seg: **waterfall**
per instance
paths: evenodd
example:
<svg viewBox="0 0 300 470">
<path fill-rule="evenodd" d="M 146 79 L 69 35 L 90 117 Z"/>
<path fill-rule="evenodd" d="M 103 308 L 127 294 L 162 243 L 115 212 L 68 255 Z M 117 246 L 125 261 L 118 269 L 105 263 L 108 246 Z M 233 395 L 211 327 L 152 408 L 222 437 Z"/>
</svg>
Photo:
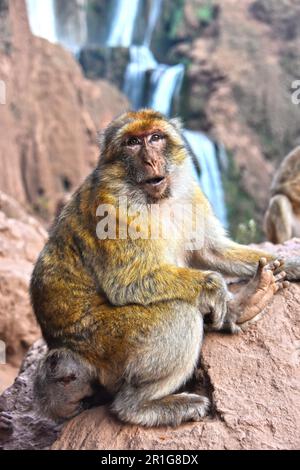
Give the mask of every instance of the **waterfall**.
<svg viewBox="0 0 300 470">
<path fill-rule="evenodd" d="M 58 42 L 56 31 L 55 20 L 55 9 L 54 0 L 26 0 L 27 4 L 27 8 L 29 20 L 30 25 L 32 33 L 37 36 L 43 37 L 51 42 Z"/>
<path fill-rule="evenodd" d="M 147 71 L 155 69 L 157 67 L 157 63 L 152 53 L 148 47 L 144 46 L 130 46 L 130 62 L 127 67 L 125 75 L 124 86 L 123 91 L 129 99 L 134 109 L 138 109 L 144 105 L 145 80 Z"/>
<path fill-rule="evenodd" d="M 63 2 L 60 0 L 55 0 L 56 4 L 56 30 L 58 41 L 62 44 L 74 54 L 77 54 L 86 43 L 87 41 L 87 14 L 88 0 L 73 0 L 73 2 Z"/>
<path fill-rule="evenodd" d="M 188 143 L 198 162 L 201 172 L 201 176 L 198 175 L 193 165 L 193 169 L 194 175 L 211 204 L 216 215 L 225 227 L 227 224 L 227 217 L 222 184 L 221 176 L 218 163 L 216 147 L 212 141 L 207 136 L 200 132 L 185 130 L 184 135 Z"/>
<path fill-rule="evenodd" d="M 152 0 L 146 29 L 142 46 L 130 44 L 130 62 L 127 67 L 125 75 L 123 92 L 128 96 L 134 110 L 146 106 L 151 107 L 159 111 L 168 116 L 171 114 L 173 99 L 179 94 L 184 73 L 184 66 L 181 64 L 173 66 L 158 63 L 150 50 L 150 46 L 154 29 L 161 10 L 162 0 Z M 110 39 L 114 34 L 117 36 L 114 32 L 120 30 L 124 20 L 121 9 L 114 22 L 110 35 Z M 144 90 L 147 83 L 146 76 L 148 72 L 150 76 L 150 86 L 151 92 L 149 98 Z M 125 9 L 126 0 L 119 0 L 118 5 L 122 5 Z M 141 5 L 135 5 L 134 11 L 138 10 Z M 111 42 L 109 38 L 108 44 Z"/>
<path fill-rule="evenodd" d="M 133 42 L 134 27 L 138 13 L 140 5 L 140 0 L 116 0 L 114 8 L 114 18 L 109 35 L 107 42 L 107 46 L 112 47 L 130 47 Z"/>
<path fill-rule="evenodd" d="M 149 16 L 148 23 L 144 39 L 144 45 L 150 48 L 152 38 L 155 27 L 157 23 L 158 18 L 161 11 L 162 4 L 162 0 L 152 0 L 151 4 L 151 8 Z"/>
<path fill-rule="evenodd" d="M 31 30 L 34 35 L 42 37 L 54 43 L 58 42 L 62 44 L 74 54 L 78 52 L 85 43 L 87 38 L 87 19 L 86 15 L 87 7 L 87 0 L 73 0 L 73 2 L 63 2 L 60 0 L 26 0 L 29 20 Z"/>
<path fill-rule="evenodd" d="M 175 66 L 159 65 L 152 74 L 151 79 L 151 83 L 153 91 L 149 106 L 159 111 L 167 116 L 171 116 L 173 98 L 179 95 L 184 74 L 184 67 L 181 63 Z"/>
<path fill-rule="evenodd" d="M 106 42 L 107 47 L 129 47 L 130 61 L 126 68 L 123 90 L 131 102 L 134 110 L 143 107 L 151 107 L 170 117 L 174 100 L 179 95 L 184 75 L 184 64 L 170 65 L 158 63 L 150 49 L 154 30 L 162 9 L 163 0 L 151 0 L 148 16 L 143 30 L 144 23 L 138 23 L 146 10 L 146 0 L 111 0 L 112 6 L 112 21 Z M 53 42 L 60 42 L 75 53 L 87 42 L 88 33 L 87 28 L 87 10 L 88 0 L 74 0 L 68 3 L 61 0 L 26 0 L 30 24 L 33 34 L 43 37 Z M 226 210 L 219 166 L 218 157 L 222 168 L 226 168 L 226 153 L 221 146 L 218 153 L 215 144 L 206 136 L 200 132 L 185 130 L 184 134 L 201 170 L 201 175 L 197 174 L 195 164 L 191 168 L 197 181 L 208 198 L 217 216 L 225 226 L 227 225 Z M 143 31 L 139 39 L 134 37 L 139 35 Z"/>
</svg>

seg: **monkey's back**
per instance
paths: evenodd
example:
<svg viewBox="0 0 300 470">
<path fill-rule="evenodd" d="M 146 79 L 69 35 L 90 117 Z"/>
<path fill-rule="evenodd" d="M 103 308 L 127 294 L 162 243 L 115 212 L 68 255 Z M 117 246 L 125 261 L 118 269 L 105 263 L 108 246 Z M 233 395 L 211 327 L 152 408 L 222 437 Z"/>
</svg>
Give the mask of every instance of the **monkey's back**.
<svg viewBox="0 0 300 470">
<path fill-rule="evenodd" d="M 296 213 L 300 213 L 300 147 L 297 147 L 289 154 L 285 157 L 276 173 L 273 181 L 271 190 L 273 195 L 279 194 L 283 194 L 287 196 L 290 200 Z"/>
</svg>

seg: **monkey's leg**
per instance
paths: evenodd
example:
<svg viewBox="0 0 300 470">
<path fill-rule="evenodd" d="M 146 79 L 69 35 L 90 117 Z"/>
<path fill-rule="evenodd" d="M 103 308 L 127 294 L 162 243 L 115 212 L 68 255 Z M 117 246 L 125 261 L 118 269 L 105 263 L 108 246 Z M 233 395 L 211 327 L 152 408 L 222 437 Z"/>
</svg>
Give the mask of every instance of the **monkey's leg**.
<svg viewBox="0 0 300 470">
<path fill-rule="evenodd" d="M 275 244 L 279 244 L 284 242 L 292 238 L 293 226 L 293 211 L 291 203 L 288 198 L 284 195 L 278 194 L 273 197 L 270 201 L 268 209 L 265 218 L 265 230 L 268 240 Z"/>
<path fill-rule="evenodd" d="M 238 292 L 233 299 L 228 302 L 227 307 L 227 312 L 223 329 L 230 331 L 233 333 L 243 330 L 250 324 L 260 319 L 263 312 L 277 291 L 289 286 L 289 282 L 285 280 L 285 271 L 278 274 L 274 274 L 280 265 L 280 261 L 275 261 L 268 264 L 266 258 L 261 258 L 259 262 L 256 274 L 251 281 Z"/>
<path fill-rule="evenodd" d="M 34 393 L 38 400 L 39 406 L 42 412 L 46 415 L 57 421 L 72 417 L 85 409 L 86 401 L 92 397 L 94 392 L 92 385 L 94 378 L 92 368 L 88 365 L 74 353 L 65 349 L 56 349 L 49 352 L 39 365 L 36 373 L 34 387 Z"/>
<path fill-rule="evenodd" d="M 199 357 L 203 332 L 203 320 L 197 308 L 184 303 L 170 303 L 168 307 L 170 311 L 165 313 L 166 317 L 158 330 L 154 330 L 150 336 L 143 340 L 142 346 L 137 344 L 137 349 L 132 355 L 123 375 L 123 384 L 117 394 L 112 406 L 112 411 L 123 421 L 145 426 L 179 425 L 181 422 L 201 420 L 207 413 L 209 408 L 209 401 L 206 397 L 191 393 L 175 393 L 192 375 Z M 167 308 L 165 303 L 163 308 Z"/>
</svg>

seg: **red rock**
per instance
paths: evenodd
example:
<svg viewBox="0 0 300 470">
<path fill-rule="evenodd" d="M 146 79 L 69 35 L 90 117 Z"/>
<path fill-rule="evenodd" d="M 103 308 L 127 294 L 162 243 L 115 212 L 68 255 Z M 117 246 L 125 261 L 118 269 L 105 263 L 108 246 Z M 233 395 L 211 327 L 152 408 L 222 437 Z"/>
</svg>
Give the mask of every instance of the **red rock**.
<svg viewBox="0 0 300 470">
<path fill-rule="evenodd" d="M 52 422 L 43 419 L 36 411 L 36 405 L 32 397 L 32 376 L 38 360 L 45 352 L 44 346 L 39 342 L 32 349 L 22 368 L 22 371 L 15 385 L 6 391 L 2 397 L 2 409 L 6 409 L 13 417 L 15 424 L 14 434 L 2 438 L 2 448 L 7 449 L 19 449 L 48 447 L 52 444 L 52 449 L 101 450 L 106 449 L 165 449 L 169 450 L 190 449 L 298 449 L 300 445 L 300 375 L 299 371 L 300 349 L 300 283 L 295 283 L 276 295 L 260 321 L 252 325 L 245 333 L 239 335 L 207 334 L 202 353 L 202 365 L 207 383 L 207 392 L 212 397 L 214 414 L 198 423 L 188 423 L 175 428 L 146 429 L 141 427 L 121 424 L 111 415 L 106 407 L 99 407 L 86 411 L 67 423 L 56 440 L 57 430 Z M 277 247 L 267 243 L 268 248 L 285 255 L 300 255 L 300 239 L 296 239 Z M 24 396 L 26 405 L 24 410 Z"/>
<path fill-rule="evenodd" d="M 33 265 L 47 238 L 47 233 L 37 220 L 27 214 L 15 200 L 0 192 L 0 339 L 6 343 L 7 360 L 11 366 L 19 366 L 24 354 L 31 345 L 40 335 L 40 331 L 35 321 L 30 302 L 28 288 Z M 0 387 L 4 380 L 3 375 L 11 378 L 12 370 L 6 371 L 6 365 L 0 365 L 1 374 Z"/>
<path fill-rule="evenodd" d="M 104 81 L 90 82 L 84 78 L 79 66 L 71 54 L 58 45 L 54 45 L 43 39 L 31 36 L 28 24 L 25 0 L 10 0 L 8 4 L 8 15 L 6 10 L 1 21 L 6 23 L 9 31 L 8 38 L 0 36 L 0 79 L 6 83 L 6 105 L 1 105 L 0 120 L 1 135 L 6 137 L 0 139 L 0 188 L 21 202 L 31 204 L 42 215 L 47 217 L 55 212 L 57 202 L 69 187 L 73 189 L 84 179 L 94 165 L 98 155 L 96 140 L 96 131 L 100 129 L 116 115 L 127 109 L 129 103 L 118 90 Z M 5 40 L 9 42 L 9 52 L 3 52 Z"/>
</svg>

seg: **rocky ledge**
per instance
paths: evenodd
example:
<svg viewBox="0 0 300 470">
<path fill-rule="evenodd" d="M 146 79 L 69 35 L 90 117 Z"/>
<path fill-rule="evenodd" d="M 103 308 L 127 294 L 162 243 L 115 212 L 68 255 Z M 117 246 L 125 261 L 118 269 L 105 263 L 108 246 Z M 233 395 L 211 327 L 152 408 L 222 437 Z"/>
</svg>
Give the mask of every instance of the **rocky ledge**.
<svg viewBox="0 0 300 470">
<path fill-rule="evenodd" d="M 202 364 L 206 386 L 213 402 L 213 414 L 201 422 L 185 424 L 175 428 L 146 429 L 131 425 L 123 425 L 114 418 L 106 407 L 98 407 L 84 412 L 61 427 L 39 415 L 36 410 L 36 405 L 32 397 L 32 376 L 38 360 L 45 352 L 45 345 L 40 340 L 32 347 L 24 361 L 19 375 L 14 384 L 0 398 L 0 410 L 7 412 L 6 419 L 0 421 L 0 446 L 4 449 L 37 449 L 41 448 L 86 450 L 93 449 L 284 449 L 297 449 L 300 445 L 300 294 L 300 283 L 294 283 L 288 288 L 276 295 L 260 321 L 252 325 L 245 333 L 234 336 L 216 333 L 207 335 L 202 353 Z M 300 240 L 295 239 L 281 246 L 264 245 L 280 254 L 300 255 Z"/>
</svg>

